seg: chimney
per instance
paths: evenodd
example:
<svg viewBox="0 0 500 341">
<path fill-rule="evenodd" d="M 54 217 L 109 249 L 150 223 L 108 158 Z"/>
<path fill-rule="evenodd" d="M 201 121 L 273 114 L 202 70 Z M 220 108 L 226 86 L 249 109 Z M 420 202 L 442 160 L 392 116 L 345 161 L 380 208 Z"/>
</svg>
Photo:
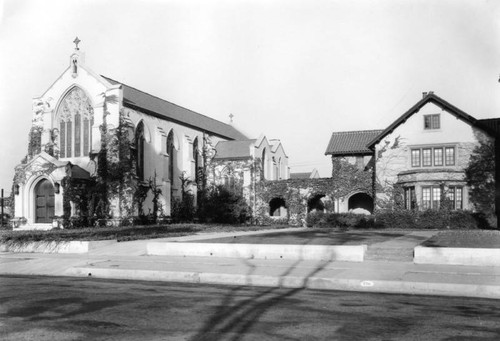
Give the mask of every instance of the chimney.
<svg viewBox="0 0 500 341">
<path fill-rule="evenodd" d="M 425 98 L 427 96 L 427 92 L 422 92 L 422 98 Z"/>
</svg>

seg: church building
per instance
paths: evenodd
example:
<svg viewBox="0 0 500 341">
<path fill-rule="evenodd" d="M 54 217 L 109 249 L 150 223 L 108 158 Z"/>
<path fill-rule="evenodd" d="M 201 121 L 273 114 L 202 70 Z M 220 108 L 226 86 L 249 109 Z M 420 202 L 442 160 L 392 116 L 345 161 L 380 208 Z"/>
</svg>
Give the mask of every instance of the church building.
<svg viewBox="0 0 500 341">
<path fill-rule="evenodd" d="M 110 78 L 94 73 L 85 63 L 85 56 L 78 46 L 80 42 L 77 37 L 74 42 L 76 46 L 66 69 L 41 96 L 33 100 L 33 119 L 27 157 L 16 168 L 14 183 L 15 217 L 12 222 L 17 228 L 34 229 L 47 229 L 60 226 L 63 217 L 95 216 L 99 213 L 114 224 L 127 217 L 142 215 L 170 217 L 174 200 L 179 200 L 185 191 L 192 193 L 196 199 L 197 188 L 205 184 L 221 184 L 230 186 L 239 181 L 246 199 L 251 206 L 252 186 L 263 179 L 287 179 L 289 175 L 287 157 L 279 140 L 270 140 L 263 136 L 257 139 L 250 139 L 232 125 L 224 123 L 167 101 Z M 96 195 L 90 195 L 90 187 Z"/>
</svg>

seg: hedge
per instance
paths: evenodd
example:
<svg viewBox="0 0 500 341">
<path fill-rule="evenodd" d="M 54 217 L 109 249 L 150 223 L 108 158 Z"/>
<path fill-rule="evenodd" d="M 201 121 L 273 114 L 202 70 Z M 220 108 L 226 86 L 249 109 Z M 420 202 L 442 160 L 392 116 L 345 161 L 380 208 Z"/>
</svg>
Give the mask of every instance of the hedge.
<svg viewBox="0 0 500 341">
<path fill-rule="evenodd" d="M 309 213 L 305 220 L 308 227 L 319 227 L 349 229 L 354 228 L 401 229 L 455 229 L 466 230 L 490 228 L 486 218 L 480 214 L 459 210 L 455 211 L 445 210 L 431 210 L 421 211 L 396 210 L 392 211 L 380 211 L 372 215 L 364 215 L 349 213 L 333 213 L 315 212 Z"/>
</svg>

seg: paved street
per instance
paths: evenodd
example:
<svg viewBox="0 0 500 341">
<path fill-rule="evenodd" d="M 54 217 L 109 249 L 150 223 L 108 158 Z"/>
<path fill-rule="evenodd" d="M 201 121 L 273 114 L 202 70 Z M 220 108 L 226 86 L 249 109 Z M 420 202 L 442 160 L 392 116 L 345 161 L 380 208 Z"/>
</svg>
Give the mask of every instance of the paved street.
<svg viewBox="0 0 500 341">
<path fill-rule="evenodd" d="M 297 289 L 259 288 L 216 286 L 58 277 L 0 276 L 0 339 L 5 340 L 263 340 L 467 340 L 475 339 L 488 340 L 500 340 L 500 309 L 496 300 L 447 297 L 375 294 Z"/>
</svg>

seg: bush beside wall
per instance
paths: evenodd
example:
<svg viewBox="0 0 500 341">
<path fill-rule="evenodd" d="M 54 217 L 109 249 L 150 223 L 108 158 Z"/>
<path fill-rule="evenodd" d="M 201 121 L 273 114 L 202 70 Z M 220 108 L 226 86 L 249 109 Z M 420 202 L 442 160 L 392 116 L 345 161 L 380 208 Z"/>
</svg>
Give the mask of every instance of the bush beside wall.
<svg viewBox="0 0 500 341">
<path fill-rule="evenodd" d="M 372 215 L 368 216 L 349 213 L 333 213 L 315 212 L 309 213 L 306 219 L 306 223 L 308 227 L 319 227 L 349 229 L 364 228 L 393 229 L 456 229 L 465 230 L 490 228 L 486 219 L 480 215 L 467 211 L 430 210 L 420 211 L 392 210 L 394 211 L 380 211 Z"/>
</svg>

